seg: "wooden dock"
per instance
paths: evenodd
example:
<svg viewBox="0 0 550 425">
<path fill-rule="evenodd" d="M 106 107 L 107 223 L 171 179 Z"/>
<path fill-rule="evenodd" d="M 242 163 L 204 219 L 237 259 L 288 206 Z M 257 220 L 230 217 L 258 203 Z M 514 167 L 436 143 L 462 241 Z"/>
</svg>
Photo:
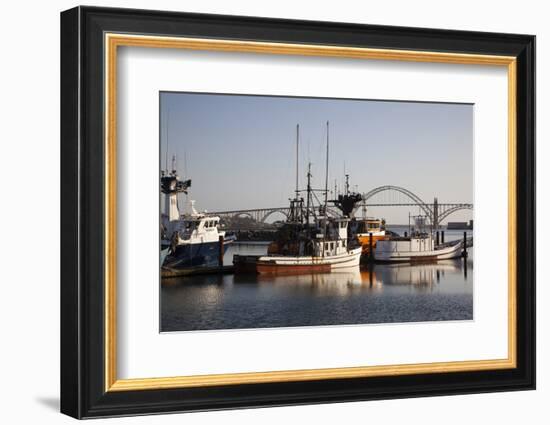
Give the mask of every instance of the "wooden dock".
<svg viewBox="0 0 550 425">
<path fill-rule="evenodd" d="M 219 274 L 226 274 L 234 272 L 234 265 L 228 265 L 226 266 L 202 267 L 191 267 L 183 269 L 173 269 L 165 267 L 161 268 L 161 278 L 164 279 L 184 277 L 189 276 L 196 275 Z"/>
</svg>

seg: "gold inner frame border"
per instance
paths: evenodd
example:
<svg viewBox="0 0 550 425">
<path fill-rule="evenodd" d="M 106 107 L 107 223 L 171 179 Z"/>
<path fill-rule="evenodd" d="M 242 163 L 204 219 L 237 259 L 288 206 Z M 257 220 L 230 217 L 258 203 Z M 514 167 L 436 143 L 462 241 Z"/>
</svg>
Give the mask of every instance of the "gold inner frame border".
<svg viewBox="0 0 550 425">
<path fill-rule="evenodd" d="M 195 38 L 188 38 L 106 33 L 104 37 L 105 55 L 104 71 L 105 75 L 105 121 L 104 136 L 105 158 L 105 270 L 104 278 L 105 300 L 105 354 L 105 366 L 104 373 L 105 391 L 127 391 L 265 383 L 420 374 L 510 369 L 517 367 L 516 340 L 517 336 L 516 261 L 517 257 L 516 192 L 516 88 L 517 84 L 516 57 L 505 56 L 351 47 Z M 508 77 L 508 280 L 508 358 L 502 359 L 370 366 L 220 374 L 122 379 L 117 378 L 116 270 L 117 261 L 116 248 L 116 192 L 117 134 L 116 130 L 117 68 L 117 50 L 121 46 L 272 54 L 332 57 L 419 62 L 502 66 L 507 67 Z"/>
</svg>

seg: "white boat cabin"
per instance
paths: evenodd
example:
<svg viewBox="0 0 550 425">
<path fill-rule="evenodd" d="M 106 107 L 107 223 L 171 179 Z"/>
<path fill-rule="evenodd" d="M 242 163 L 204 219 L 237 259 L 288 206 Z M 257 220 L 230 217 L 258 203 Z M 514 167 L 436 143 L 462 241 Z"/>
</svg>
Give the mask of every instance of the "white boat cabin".
<svg viewBox="0 0 550 425">
<path fill-rule="evenodd" d="M 171 222 L 172 235 L 177 234 L 178 238 L 178 244 L 189 244 L 213 242 L 218 242 L 220 236 L 225 236 L 225 231 L 220 231 L 219 228 L 220 217 L 216 216 L 209 216 L 204 213 L 197 212 L 194 206 L 195 200 L 190 200 L 184 213 L 180 216 L 179 220 L 175 220 Z"/>
<path fill-rule="evenodd" d="M 319 229 L 323 230 L 326 225 L 326 237 L 321 233 L 317 233 L 317 239 L 313 239 L 313 255 L 317 257 L 335 256 L 344 254 L 348 252 L 348 226 L 350 219 L 346 218 L 341 218 L 331 219 L 321 218 L 319 221 Z"/>
<path fill-rule="evenodd" d="M 413 238 L 415 237 L 404 240 L 378 240 L 376 247 L 376 254 L 380 254 L 386 252 L 400 252 L 417 253 L 429 251 L 434 251 L 434 243 L 433 238 L 429 237 L 425 238 Z"/>
</svg>

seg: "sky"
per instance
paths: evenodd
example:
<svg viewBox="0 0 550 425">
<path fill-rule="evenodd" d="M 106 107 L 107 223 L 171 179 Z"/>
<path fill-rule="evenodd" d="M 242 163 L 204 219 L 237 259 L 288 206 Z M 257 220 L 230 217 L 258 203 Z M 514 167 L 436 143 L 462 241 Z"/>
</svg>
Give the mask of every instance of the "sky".
<svg viewBox="0 0 550 425">
<path fill-rule="evenodd" d="M 177 159 L 177 169 L 180 176 L 193 179 L 189 197 L 195 200 L 198 210 L 218 211 L 288 206 L 288 198 L 294 196 L 296 173 L 296 125 L 300 124 L 299 167 L 300 188 L 305 188 L 307 164 L 311 162 L 313 188 L 324 188 L 326 160 L 326 122 L 329 121 L 329 190 L 343 189 L 345 173 L 350 174 L 350 189 L 365 193 L 379 186 L 392 185 L 404 187 L 430 204 L 436 196 L 439 202 L 473 203 L 473 106 L 468 104 L 429 103 L 367 100 L 160 92 L 160 147 L 161 169 L 165 169 L 167 155 L 169 168 L 173 154 Z M 409 212 L 419 214 L 418 207 L 371 207 L 366 215 L 385 219 L 391 224 L 407 224 Z M 367 202 L 409 202 L 403 195 L 384 192 L 372 198 Z M 465 221 L 472 218 L 472 211 L 459 211 L 449 217 L 449 221 Z M 283 219 L 274 214 L 272 220 Z"/>
</svg>

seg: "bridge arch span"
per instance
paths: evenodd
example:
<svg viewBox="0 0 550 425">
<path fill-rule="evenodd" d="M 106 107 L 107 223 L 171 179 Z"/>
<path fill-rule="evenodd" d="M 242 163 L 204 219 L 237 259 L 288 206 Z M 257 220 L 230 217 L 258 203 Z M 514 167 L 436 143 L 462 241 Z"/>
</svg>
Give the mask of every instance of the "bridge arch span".
<svg viewBox="0 0 550 425">
<path fill-rule="evenodd" d="M 404 188 L 397 186 L 388 185 L 375 188 L 368 192 L 363 195 L 363 202 L 364 202 L 375 195 L 381 192 L 388 191 L 395 191 L 399 192 L 403 194 L 409 198 L 420 207 L 423 211 L 429 218 L 433 223 L 433 214 L 432 210 L 422 199 L 412 192 Z"/>
<path fill-rule="evenodd" d="M 253 219 L 251 220 L 255 220 L 255 218 L 253 214 L 248 212 L 244 212 L 244 211 L 242 212 L 238 212 L 231 216 L 233 217 L 231 218 L 247 217 Z"/>
<path fill-rule="evenodd" d="M 275 209 L 268 211 L 261 219 L 260 221 L 261 223 L 265 223 L 268 217 L 272 216 L 274 214 L 278 214 L 276 213 L 283 215 L 287 220 L 289 217 L 289 213 L 284 209 Z"/>
<path fill-rule="evenodd" d="M 457 211 L 464 210 L 473 210 L 473 206 L 470 204 L 466 204 L 464 205 L 460 205 L 450 208 L 439 214 L 439 220 L 441 221 L 446 218 L 453 213 Z"/>
</svg>

